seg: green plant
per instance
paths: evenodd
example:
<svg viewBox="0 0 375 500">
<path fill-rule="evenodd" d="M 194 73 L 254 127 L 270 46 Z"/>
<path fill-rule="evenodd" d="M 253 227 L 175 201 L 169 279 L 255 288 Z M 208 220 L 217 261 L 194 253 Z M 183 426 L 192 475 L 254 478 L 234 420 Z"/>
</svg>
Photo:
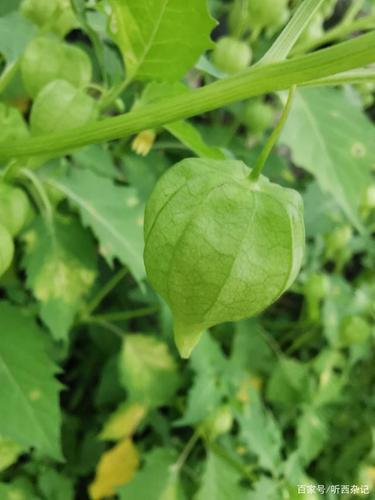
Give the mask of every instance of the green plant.
<svg viewBox="0 0 375 500">
<path fill-rule="evenodd" d="M 0 276 L 4 274 L 4 273 L 9 267 L 12 261 L 14 253 L 14 245 L 10 234 L 8 230 L 2 225 L 0 225 Z"/>
<path fill-rule="evenodd" d="M 23 15 L 40 26 L 44 26 L 48 22 L 49 22 L 56 11 L 57 5 L 57 0 L 23 0 L 20 10 Z"/>
<path fill-rule="evenodd" d="M 372 1 L 296 0 L 275 2 L 248 0 L 54 0 L 3 0 L 0 7 L 0 498 L 26 500 L 187 500 L 284 500 L 315 496 L 332 500 L 328 485 L 343 485 L 342 500 L 349 500 L 357 494 L 343 491 L 348 486 L 373 489 L 374 445 L 373 373 L 375 300 L 373 235 L 375 228 L 373 168 L 375 162 L 373 108 L 375 22 Z M 303 486 L 315 492 L 299 495 Z"/>
<path fill-rule="evenodd" d="M 37 37 L 30 42 L 26 49 L 21 62 L 21 72 L 24 85 L 27 91 L 31 97 L 35 98 L 43 87 L 55 80 L 65 80 L 77 88 L 82 88 L 88 85 L 91 79 L 91 63 L 87 55 L 80 49 L 58 41 L 52 38 L 42 37 Z"/>
<path fill-rule="evenodd" d="M 39 93 L 33 104 L 30 117 L 30 122 L 31 132 L 36 135 L 54 131 L 65 130 L 78 127 L 95 119 L 97 115 L 97 109 L 96 102 L 82 90 L 76 88 L 65 80 L 54 80 L 45 86 Z"/>
<path fill-rule="evenodd" d="M 8 141 L 26 138 L 29 134 L 27 126 L 23 117 L 20 112 L 16 109 L 6 105 L 0 102 L 0 122 L 2 133 L 0 141 L 4 143 Z"/>
<path fill-rule="evenodd" d="M 63 37 L 73 29 L 79 26 L 70 2 L 67 0 L 23 0 L 20 8 L 21 12 L 24 16 L 32 21 L 43 29 L 49 28 L 53 32 L 62 37 Z"/>
<path fill-rule="evenodd" d="M 243 122 L 250 130 L 252 132 L 256 134 L 263 134 L 267 130 L 271 128 L 275 120 L 275 114 L 274 110 L 272 106 L 259 100 L 251 101 L 246 105 L 244 111 Z"/>
<path fill-rule="evenodd" d="M 222 37 L 216 44 L 212 54 L 212 60 L 218 69 L 225 73 L 230 74 L 236 73 L 244 69 L 249 66 L 252 58 L 252 54 L 250 46 L 245 42 L 229 37 Z"/>
<path fill-rule="evenodd" d="M 250 25 L 254 28 L 266 28 L 277 26 L 284 23 L 288 15 L 288 4 L 287 0 L 278 0 L 274 1 L 268 0 L 253 0 L 248 2 L 249 14 L 249 19 Z"/>
<path fill-rule="evenodd" d="M 17 236 L 31 218 L 32 210 L 30 202 L 24 191 L 16 187 L 4 183 L 0 183 L 0 224 L 6 228 L 13 237 Z"/>
<path fill-rule="evenodd" d="M 344 345 L 350 345 L 358 343 L 365 343 L 371 335 L 371 327 L 369 323 L 363 318 L 359 316 L 349 316 L 344 318 L 340 326 L 340 337 Z"/>
</svg>

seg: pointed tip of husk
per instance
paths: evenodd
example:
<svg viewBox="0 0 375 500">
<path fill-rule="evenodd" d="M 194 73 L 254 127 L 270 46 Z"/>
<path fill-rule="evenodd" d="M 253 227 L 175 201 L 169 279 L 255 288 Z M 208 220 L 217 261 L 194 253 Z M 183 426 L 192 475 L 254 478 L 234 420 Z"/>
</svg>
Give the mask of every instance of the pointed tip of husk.
<svg viewBox="0 0 375 500">
<path fill-rule="evenodd" d="M 192 352 L 198 343 L 204 330 L 204 329 L 194 326 L 177 322 L 176 321 L 174 329 L 174 336 L 176 345 L 180 355 L 184 359 L 190 358 Z"/>
</svg>

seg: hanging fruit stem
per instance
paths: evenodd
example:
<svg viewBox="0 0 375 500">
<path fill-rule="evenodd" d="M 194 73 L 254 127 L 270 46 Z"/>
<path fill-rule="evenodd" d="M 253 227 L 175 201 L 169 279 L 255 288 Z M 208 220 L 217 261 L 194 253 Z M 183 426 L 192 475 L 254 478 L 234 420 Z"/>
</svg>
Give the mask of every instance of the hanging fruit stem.
<svg viewBox="0 0 375 500">
<path fill-rule="evenodd" d="M 292 106 L 294 96 L 296 89 L 295 85 L 290 88 L 287 101 L 281 116 L 277 125 L 270 136 L 257 160 L 256 164 L 248 178 L 255 182 L 259 177 L 272 150 L 279 138 Z"/>
</svg>

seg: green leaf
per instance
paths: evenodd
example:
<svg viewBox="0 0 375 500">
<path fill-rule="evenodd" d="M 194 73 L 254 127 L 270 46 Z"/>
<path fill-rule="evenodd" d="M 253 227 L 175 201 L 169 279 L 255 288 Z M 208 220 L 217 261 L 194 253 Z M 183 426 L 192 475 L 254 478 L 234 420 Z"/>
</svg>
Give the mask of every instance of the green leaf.
<svg viewBox="0 0 375 500">
<path fill-rule="evenodd" d="M 16 462 L 19 456 L 24 450 L 19 444 L 14 441 L 10 439 L 4 438 L 0 435 L 0 473 L 8 467 Z"/>
<path fill-rule="evenodd" d="M 238 472 L 234 469 L 222 458 L 210 451 L 208 454 L 204 472 L 202 476 L 201 485 L 198 492 L 194 498 L 194 500 L 206 500 L 210 499 L 221 500 L 243 500 L 245 496 L 245 492 L 239 485 L 239 481 L 241 477 Z"/>
<path fill-rule="evenodd" d="M 0 5 L 0 17 L 4 16 L 13 11 L 17 9 L 22 0 L 2 0 L 1 4 Z"/>
<path fill-rule="evenodd" d="M 208 333 L 202 340 L 193 353 L 191 357 L 190 363 L 193 369 L 196 373 L 209 374 L 214 374 L 218 375 L 223 373 L 227 368 L 228 365 L 226 357 L 224 355 L 218 342 Z"/>
<path fill-rule="evenodd" d="M 61 460 L 59 429 L 60 425 L 60 415 L 58 403 L 58 396 L 60 385 L 54 378 L 57 369 L 46 353 L 46 343 L 42 332 L 30 318 L 23 315 L 20 310 L 2 301 L 0 307 L 1 326 L 0 345 L 0 377 L 1 381 L 0 400 L 0 432 L 2 436 L 13 440 L 24 447 L 34 447 L 40 452 L 56 460 Z"/>
<path fill-rule="evenodd" d="M 26 478 L 22 476 L 8 483 L 0 483 L 0 498 L 3 500 L 41 500 L 40 496 L 36 494 L 35 488 L 29 479 Z"/>
<path fill-rule="evenodd" d="M 104 13 L 98 10 L 94 12 L 92 10 L 86 9 L 86 4 L 85 0 L 72 0 L 71 4 L 73 11 L 81 26 L 90 39 L 95 52 L 103 79 L 107 83 L 116 83 L 113 81 L 110 82 L 110 76 L 111 66 L 115 60 L 113 55 L 114 53 L 108 45 L 103 44 L 101 40 L 106 36 L 106 18 Z M 123 74 L 121 68 L 118 68 L 119 76 Z M 116 60 L 117 64 L 120 60 Z"/>
<path fill-rule="evenodd" d="M 179 121 L 163 127 L 181 142 L 181 143 L 185 145 L 200 157 L 205 158 L 220 159 L 224 159 L 225 157 L 224 153 L 218 148 L 206 144 L 198 130 L 189 122 L 185 121 Z"/>
<path fill-rule="evenodd" d="M 184 120 L 165 125 L 164 129 L 171 133 L 176 138 L 199 156 L 201 157 L 217 159 L 224 159 L 225 155 L 219 148 L 207 145 L 198 130 L 190 123 Z M 169 98 L 172 96 L 179 95 L 188 91 L 186 86 L 179 82 L 170 83 L 168 82 L 151 82 L 144 89 L 140 98 L 136 102 L 134 108 L 138 109 L 143 106 L 156 102 L 164 98 Z"/>
<path fill-rule="evenodd" d="M 311 182 L 303 196 L 304 202 L 304 213 L 306 232 L 306 237 L 312 237 L 329 232 L 334 226 L 336 217 L 336 220 L 340 218 L 340 209 L 334 198 L 328 193 L 323 193 L 317 182 Z"/>
<path fill-rule="evenodd" d="M 257 500 L 261 499 L 274 500 L 280 500 L 281 496 L 280 497 L 280 492 L 277 481 L 264 476 L 262 476 L 255 484 L 254 489 L 246 498 L 246 500 Z"/>
<path fill-rule="evenodd" d="M 123 163 L 123 169 L 127 179 L 131 187 L 135 188 L 141 200 L 146 202 L 151 193 L 158 178 L 168 167 L 169 163 L 165 156 L 151 150 L 146 158 L 131 153 L 127 154 L 122 157 Z"/>
<path fill-rule="evenodd" d="M 125 391 L 123 389 L 120 385 L 118 374 L 118 355 L 114 355 L 108 359 L 102 369 L 101 375 L 101 379 L 96 389 L 95 404 L 98 407 L 102 407 L 103 405 L 114 404 L 123 399 Z M 100 334 L 102 334 L 101 330 Z"/>
<path fill-rule="evenodd" d="M 8 65 L 17 60 L 24 50 L 29 41 L 33 38 L 36 32 L 35 26 L 18 12 L 12 12 L 9 14 L 0 18 L 0 52 L 4 57 Z"/>
<path fill-rule="evenodd" d="M 250 388 L 249 403 L 242 412 L 237 415 L 241 430 L 241 435 L 248 448 L 249 451 L 257 456 L 259 460 L 260 466 L 271 471 L 275 472 L 280 465 L 281 461 L 280 455 L 281 441 L 281 434 L 278 426 L 272 414 L 265 409 L 258 393 L 252 388 Z"/>
<path fill-rule="evenodd" d="M 99 249 L 110 265 L 116 257 L 124 264 L 128 266 L 135 278 L 140 281 L 144 276 L 144 268 L 142 256 L 143 250 L 143 237 L 142 233 L 143 219 L 143 208 L 134 190 L 130 188 L 115 185 L 112 181 L 99 176 L 88 170 L 86 171 L 72 171 L 69 176 L 61 179 L 50 179 L 48 182 L 63 193 L 79 210 L 83 223 L 91 228 L 99 241 Z"/>
<path fill-rule="evenodd" d="M 147 0 L 111 0 L 112 10 L 111 30 L 115 40 L 119 46 L 125 62 L 127 73 L 127 79 L 152 80 L 178 80 L 192 67 L 203 51 L 211 47 L 210 33 L 215 25 L 214 20 L 208 14 L 206 3 L 201 0 L 191 0 L 187 2 L 183 0 L 161 0 L 151 3 Z"/>
<path fill-rule="evenodd" d="M 244 163 L 230 160 L 224 161 L 196 159 L 188 159 L 182 161 L 166 172 L 158 182 L 147 204 L 145 214 L 145 244 L 144 259 L 148 278 L 155 289 L 169 305 L 173 314 L 175 341 L 182 357 L 188 358 L 205 330 L 220 323 L 239 320 L 258 314 L 276 300 L 291 284 L 298 274 L 304 251 L 304 233 L 302 201 L 298 193 L 271 183 L 263 176 L 253 184 L 249 179 L 250 170 Z"/>
<path fill-rule="evenodd" d="M 273 371 L 268 383 L 267 390 L 267 398 L 272 402 L 281 404 L 287 407 L 295 406 L 309 398 L 311 389 L 309 386 L 309 375 L 307 366 L 300 362 L 295 360 L 282 357 L 279 359 L 278 363 Z"/>
<path fill-rule="evenodd" d="M 306 408 L 304 412 L 297 422 L 298 449 L 306 467 L 312 460 L 315 459 L 323 448 L 325 443 L 329 436 L 327 426 L 318 410 L 311 408 Z"/>
<path fill-rule="evenodd" d="M 73 483 L 71 479 L 59 473 L 52 468 L 47 468 L 44 470 L 40 471 L 38 478 L 38 485 L 39 489 L 43 494 L 46 499 L 61 500 L 74 500 L 74 490 Z"/>
<path fill-rule="evenodd" d="M 260 62 L 261 64 L 279 61 L 286 59 L 291 50 L 302 33 L 325 0 L 306 0 L 302 2 L 292 18 L 268 51 L 263 57 Z"/>
<path fill-rule="evenodd" d="M 92 145 L 81 149 L 73 153 L 72 157 L 77 166 L 91 171 L 100 176 L 114 179 L 118 177 L 118 173 L 109 150 L 101 145 Z"/>
<path fill-rule="evenodd" d="M 202 55 L 199 59 L 195 66 L 195 68 L 202 72 L 214 77 L 215 78 L 219 79 L 227 77 L 227 75 L 215 67 L 210 60 L 206 55 Z"/>
<path fill-rule="evenodd" d="M 225 393 L 225 386 L 217 382 L 224 377 L 228 364 L 217 343 L 207 334 L 202 339 L 193 353 L 191 358 L 190 363 L 195 373 L 195 377 L 188 393 L 185 411 L 183 417 L 174 423 L 175 426 L 180 426 L 191 425 L 202 421 L 219 406 Z"/>
<path fill-rule="evenodd" d="M 175 423 L 176 426 L 181 426 L 192 425 L 202 421 L 218 407 L 222 399 L 222 391 L 217 386 L 217 381 L 214 375 L 197 374 L 191 388 L 188 393 L 187 406 L 183 417 L 176 422 Z"/>
<path fill-rule="evenodd" d="M 255 319 L 250 319 L 236 323 L 236 334 L 232 345 L 231 360 L 234 370 L 239 371 L 241 376 L 247 369 L 254 373 L 263 374 L 268 374 L 274 363 L 275 356 L 266 340 L 266 334 L 259 322 Z"/>
<path fill-rule="evenodd" d="M 375 128 L 361 111 L 347 100 L 342 93 L 331 89 L 304 89 L 297 93 L 290 115 L 286 123 L 282 136 L 281 141 L 290 147 L 294 163 L 312 173 L 316 178 L 323 190 L 331 193 L 335 198 L 347 216 L 357 228 L 361 228 L 358 212 L 361 197 L 367 188 L 370 181 L 371 168 L 375 160 Z"/>
<path fill-rule="evenodd" d="M 347 382 L 347 375 L 345 369 L 345 359 L 339 351 L 335 350 L 326 349 L 314 360 L 314 364 L 319 376 L 319 384 L 314 395 L 314 406 L 319 407 L 327 404 L 338 403 L 346 397 L 344 389 Z M 353 293 L 351 296 L 351 302 L 353 299 Z"/>
<path fill-rule="evenodd" d="M 41 303 L 41 318 L 50 329 L 55 339 L 62 339 L 66 340 L 76 314 L 83 303 L 83 299 L 93 285 L 96 275 L 96 261 L 95 248 L 90 234 L 82 228 L 78 221 L 71 219 L 59 219 L 55 218 L 52 228 L 47 227 L 40 218 L 35 225 L 25 236 L 28 246 L 24 262 L 27 274 L 27 286 L 32 289 L 34 295 Z"/>
<path fill-rule="evenodd" d="M 345 316 L 352 313 L 353 302 L 354 289 L 350 286 L 348 282 L 339 276 L 331 277 L 331 286 L 334 290 L 334 294 L 330 294 L 323 302 L 322 315 L 323 330 L 327 339 L 332 346 L 338 345 L 340 342 L 340 325 Z"/>
<path fill-rule="evenodd" d="M 147 406 L 156 407 L 169 403 L 176 391 L 179 384 L 179 379 L 176 364 L 170 353 L 166 344 L 150 336 L 136 334 L 138 335 L 129 336 L 125 339 L 120 357 L 120 378 L 124 386 L 127 390 L 132 401 L 137 401 L 143 403 Z"/>
<path fill-rule="evenodd" d="M 25 121 L 22 115 L 16 108 L 8 106 L 0 102 L 0 125 L 2 133 L 1 132 L 0 142 L 6 142 L 12 140 L 18 139 L 22 139 L 28 136 L 29 132 Z"/>
<path fill-rule="evenodd" d="M 138 472 L 133 480 L 119 490 L 120 496 L 120 500 L 176 500 L 179 498 L 178 491 L 178 476 L 171 468 L 176 459 L 175 451 L 165 448 L 157 448 L 150 451 L 145 457 L 145 466 Z M 175 494 L 170 494 L 173 489 Z"/>
</svg>

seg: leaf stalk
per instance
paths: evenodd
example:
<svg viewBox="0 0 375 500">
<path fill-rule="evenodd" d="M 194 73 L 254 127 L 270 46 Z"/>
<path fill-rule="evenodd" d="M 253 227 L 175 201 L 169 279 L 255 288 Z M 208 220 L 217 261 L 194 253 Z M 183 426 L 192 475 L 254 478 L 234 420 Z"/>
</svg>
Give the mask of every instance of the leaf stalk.
<svg viewBox="0 0 375 500">
<path fill-rule="evenodd" d="M 296 89 L 296 86 L 292 86 L 289 91 L 287 101 L 281 116 L 279 120 L 277 125 L 267 141 L 261 153 L 258 158 L 255 166 L 248 178 L 255 182 L 259 177 L 273 148 L 277 142 L 283 129 L 285 123 L 289 115 L 292 105 Z"/>
</svg>

